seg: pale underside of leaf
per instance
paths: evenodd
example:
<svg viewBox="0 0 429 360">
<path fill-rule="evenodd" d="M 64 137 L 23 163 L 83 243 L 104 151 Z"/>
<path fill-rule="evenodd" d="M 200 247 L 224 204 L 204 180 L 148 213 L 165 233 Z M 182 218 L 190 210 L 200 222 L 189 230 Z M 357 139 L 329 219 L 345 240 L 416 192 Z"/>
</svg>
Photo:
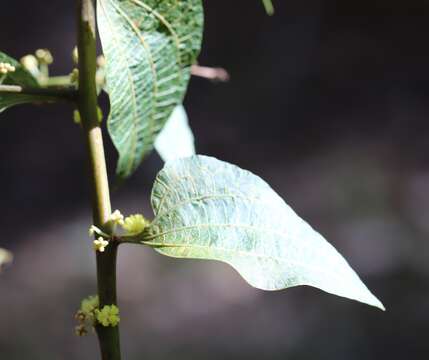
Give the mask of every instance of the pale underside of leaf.
<svg viewBox="0 0 429 360">
<path fill-rule="evenodd" d="M 318 233 L 303 220 L 260 178 L 233 165 L 206 156 L 195 156 L 167 163 L 163 170 L 157 175 L 152 194 L 152 204 L 155 214 L 154 221 L 142 236 L 142 241 L 156 248 L 162 254 L 174 257 L 183 258 L 218 260 L 230 264 L 253 286 L 265 290 L 278 290 L 300 285 L 307 285 L 319 288 L 327 292 L 369 304 L 383 309 L 383 305 L 375 298 L 340 254 Z"/>
<path fill-rule="evenodd" d="M 0 76 L 3 79 L 0 84 L 9 85 L 17 85 L 25 87 L 30 87 L 34 88 L 39 87 L 39 85 L 36 79 L 16 60 L 9 56 L 4 53 L 0 52 L 0 62 L 7 63 L 15 67 L 15 71 L 8 74 L 6 77 Z M 36 101 L 41 99 L 34 95 L 25 95 L 17 93 L 16 94 L 8 93 L 0 93 L 0 112 L 4 111 L 7 108 L 16 105 L 35 102 Z"/>
<path fill-rule="evenodd" d="M 155 141 L 155 148 L 161 157 L 165 162 L 189 156 L 195 155 L 194 137 L 191 129 L 190 128 L 188 118 L 185 110 L 183 106 L 179 105 L 175 109 L 167 122 Z"/>
<path fill-rule="evenodd" d="M 111 111 L 108 123 L 109 132 L 119 153 L 117 173 L 121 178 L 128 177 L 138 166 L 144 157 L 152 150 L 155 139 L 176 106 L 182 102 L 190 75 L 190 67 L 195 61 L 200 49 L 203 25 L 203 12 L 201 0 L 98 0 L 98 22 L 103 51 L 107 62 L 106 71 L 107 89 L 111 104 Z"/>
</svg>

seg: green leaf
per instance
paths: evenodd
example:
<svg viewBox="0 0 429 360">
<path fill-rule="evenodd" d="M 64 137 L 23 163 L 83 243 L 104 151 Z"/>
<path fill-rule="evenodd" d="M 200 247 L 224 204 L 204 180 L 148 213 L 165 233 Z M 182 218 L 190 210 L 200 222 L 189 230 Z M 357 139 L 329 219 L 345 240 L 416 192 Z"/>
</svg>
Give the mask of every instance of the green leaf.
<svg viewBox="0 0 429 360">
<path fill-rule="evenodd" d="M 307 285 L 319 288 L 327 292 L 355 300 L 384 309 L 382 304 L 371 293 L 344 259 L 325 239 L 305 222 L 275 193 L 267 183 L 257 176 L 236 166 L 205 156 L 195 156 L 167 163 L 156 179 L 152 192 L 151 200 L 155 215 L 154 220 L 139 238 L 142 243 L 152 246 L 160 253 L 171 257 L 218 260 L 232 265 L 252 286 L 266 290 L 278 290 L 300 285 Z"/>
<path fill-rule="evenodd" d="M 0 62 L 8 63 L 15 67 L 15 71 L 7 74 L 6 78 L 4 79 L 3 84 L 12 85 L 17 85 L 29 87 L 39 87 L 38 81 L 21 65 L 18 61 L 2 52 L 0 52 Z"/>
<path fill-rule="evenodd" d="M 175 109 L 167 122 L 155 141 L 155 148 L 161 157 L 165 162 L 176 159 L 195 155 L 194 137 L 192 131 L 189 126 L 188 118 L 184 106 L 180 105 Z"/>
<path fill-rule="evenodd" d="M 7 74 L 4 78 L 0 74 L 0 79 L 3 79 L 0 84 L 7 85 L 16 85 L 24 87 L 29 87 L 36 88 L 40 86 L 37 81 L 18 61 L 2 52 L 0 52 L 0 62 L 7 63 L 15 67 L 15 71 Z M 0 112 L 4 111 L 7 108 L 15 105 L 34 102 L 39 99 L 37 96 L 20 94 L 18 93 L 0 93 Z"/>
<path fill-rule="evenodd" d="M 7 93 L 0 93 L 0 113 L 7 109 L 8 108 L 17 105 L 23 104 L 30 103 L 34 102 L 35 98 L 33 95 L 11 94 Z"/>
<path fill-rule="evenodd" d="M 176 106 L 182 102 L 190 76 L 190 67 L 195 61 L 200 50 L 203 26 L 203 9 L 201 0 L 97 0 L 98 25 L 106 63 L 106 89 L 110 97 L 111 111 L 108 123 L 109 132 L 119 153 L 117 173 L 122 178 L 128 177 L 139 165 L 143 159 L 153 148 L 154 141 Z"/>
<path fill-rule="evenodd" d="M 263 4 L 268 15 L 273 15 L 275 11 L 274 8 L 273 3 L 272 5 L 272 0 L 262 0 Z"/>
</svg>

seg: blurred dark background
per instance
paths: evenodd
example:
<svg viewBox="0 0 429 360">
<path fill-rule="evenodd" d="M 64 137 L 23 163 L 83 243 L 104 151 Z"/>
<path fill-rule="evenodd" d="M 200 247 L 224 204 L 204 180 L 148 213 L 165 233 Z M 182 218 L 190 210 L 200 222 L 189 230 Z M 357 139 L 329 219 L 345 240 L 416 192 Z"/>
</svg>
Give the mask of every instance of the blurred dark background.
<svg viewBox="0 0 429 360">
<path fill-rule="evenodd" d="M 232 77 L 230 83 L 217 85 L 194 77 L 185 103 L 197 141 L 198 153 L 211 155 L 250 170 L 266 179 L 302 217 L 309 221 L 339 249 L 388 309 L 386 313 L 309 288 L 297 288 L 269 294 L 249 287 L 232 269 L 223 264 L 173 260 L 161 257 L 149 249 L 124 247 L 119 255 L 119 289 L 122 317 L 122 340 L 125 359 L 360 359 L 427 359 L 429 355 L 429 120 L 429 1 L 364 0 L 276 0 L 276 16 L 267 17 L 259 0 L 207 0 L 205 41 L 200 64 L 227 67 Z M 1 114 L 0 168 L 1 230 L 0 246 L 14 251 L 15 263 L 0 276 L 0 359 L 97 359 L 99 350 L 94 336 L 81 339 L 73 336 L 73 315 L 83 297 L 95 292 L 94 261 L 87 230 L 90 224 L 89 192 L 85 174 L 85 154 L 79 127 L 72 123 L 72 108 L 60 104 L 48 107 L 20 106 Z M 43 0 L 7 2 L 0 13 L 0 50 L 18 58 L 43 46 L 52 50 L 55 58 L 53 74 L 67 74 L 72 70 L 71 51 L 75 44 L 74 1 Z M 148 202 L 151 183 L 163 164 L 154 152 L 135 176 L 113 195 L 113 206 L 127 213 L 143 211 L 150 216 Z M 116 153 L 106 136 L 110 171 L 114 170 Z"/>
</svg>

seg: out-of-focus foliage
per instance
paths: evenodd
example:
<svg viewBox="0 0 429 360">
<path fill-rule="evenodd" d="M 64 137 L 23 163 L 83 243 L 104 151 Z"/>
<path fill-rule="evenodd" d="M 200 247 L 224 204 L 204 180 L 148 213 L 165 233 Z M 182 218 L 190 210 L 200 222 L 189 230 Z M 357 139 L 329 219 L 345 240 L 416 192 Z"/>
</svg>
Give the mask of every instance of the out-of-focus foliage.
<svg viewBox="0 0 429 360">
<path fill-rule="evenodd" d="M 13 258 L 12 254 L 8 251 L 4 249 L 0 248 L 0 269 L 1 271 L 1 267 L 6 264 L 11 262 Z"/>
<path fill-rule="evenodd" d="M 267 13 L 267 14 L 272 15 L 274 14 L 274 7 L 271 0 L 262 0 L 264 6 Z"/>
</svg>

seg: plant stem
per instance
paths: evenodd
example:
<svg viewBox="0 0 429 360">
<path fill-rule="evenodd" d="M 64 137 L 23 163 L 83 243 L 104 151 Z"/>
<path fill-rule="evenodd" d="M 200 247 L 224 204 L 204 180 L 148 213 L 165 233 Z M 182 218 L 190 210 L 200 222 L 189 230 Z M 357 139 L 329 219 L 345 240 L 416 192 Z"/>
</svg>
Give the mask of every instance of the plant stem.
<svg viewBox="0 0 429 360">
<path fill-rule="evenodd" d="M 67 75 L 63 76 L 57 76 L 49 77 L 46 82 L 46 86 L 50 87 L 53 86 L 64 86 L 71 85 L 70 75 Z"/>
<path fill-rule="evenodd" d="M 78 41 L 79 63 L 79 97 L 78 104 L 86 140 L 89 159 L 93 206 L 93 223 L 108 233 L 112 231 L 107 225 L 111 210 L 109 188 L 101 129 L 98 123 L 96 81 L 96 43 L 95 20 L 95 9 L 93 0 L 77 0 L 78 6 Z M 97 268 L 98 294 L 101 308 L 107 305 L 117 305 L 116 286 L 116 268 L 117 246 L 116 242 L 111 242 L 104 253 L 97 252 Z M 120 360 L 120 348 L 119 327 L 104 327 L 98 324 L 96 328 L 103 360 Z"/>
</svg>

